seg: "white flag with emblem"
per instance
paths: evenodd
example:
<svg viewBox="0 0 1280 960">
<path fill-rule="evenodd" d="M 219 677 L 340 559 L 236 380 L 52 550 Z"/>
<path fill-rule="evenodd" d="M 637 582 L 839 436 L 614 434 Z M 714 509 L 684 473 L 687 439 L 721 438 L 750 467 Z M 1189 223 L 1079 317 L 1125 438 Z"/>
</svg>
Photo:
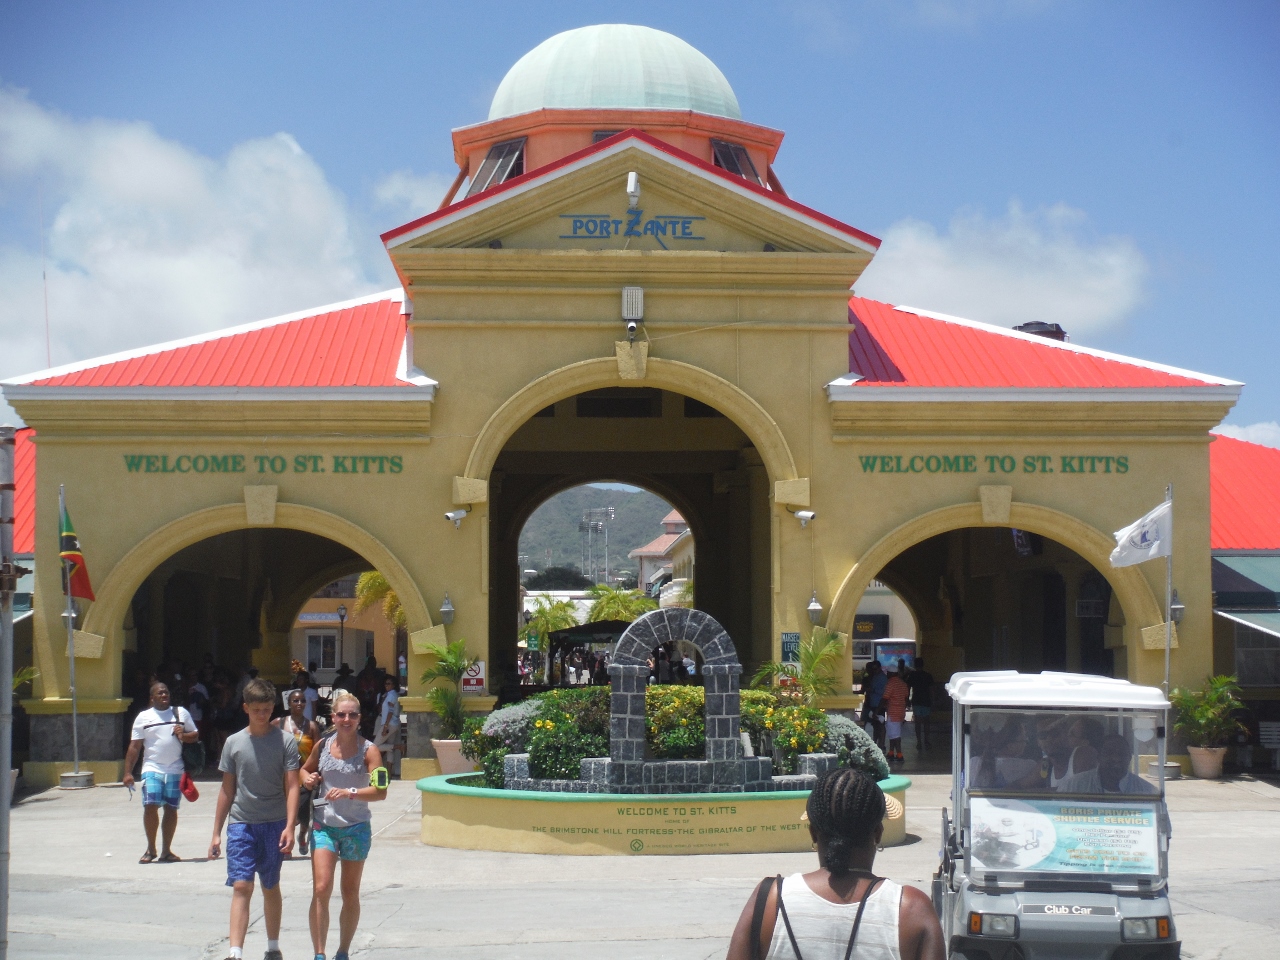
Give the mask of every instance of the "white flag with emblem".
<svg viewBox="0 0 1280 960">
<path fill-rule="evenodd" d="M 1109 557 L 1112 567 L 1125 567 L 1159 557 L 1170 556 L 1172 552 L 1172 501 L 1165 501 L 1133 524 L 1115 533 L 1117 545 Z"/>
</svg>

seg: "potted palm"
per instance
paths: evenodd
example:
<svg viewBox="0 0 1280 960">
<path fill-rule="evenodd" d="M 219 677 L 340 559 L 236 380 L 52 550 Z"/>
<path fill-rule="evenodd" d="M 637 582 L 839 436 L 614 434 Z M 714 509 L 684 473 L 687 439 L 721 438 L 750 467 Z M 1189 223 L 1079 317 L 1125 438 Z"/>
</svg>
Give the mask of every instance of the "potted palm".
<svg viewBox="0 0 1280 960">
<path fill-rule="evenodd" d="M 1193 774 L 1202 779 L 1215 779 L 1221 776 L 1224 757 L 1231 739 L 1242 726 L 1233 714 L 1244 706 L 1239 699 L 1240 690 L 1235 676 L 1215 676 L 1207 679 L 1199 690 L 1174 689 L 1169 698 L 1175 710 L 1174 729 L 1187 740 Z"/>
<path fill-rule="evenodd" d="M 777 686 L 781 688 L 791 687 L 797 689 L 806 706 L 817 707 L 821 699 L 838 693 L 836 674 L 845 642 L 839 633 L 815 625 L 808 638 L 799 643 L 799 662 L 767 661 L 761 665 L 751 680 L 752 688 Z"/>
<path fill-rule="evenodd" d="M 476 769 L 475 765 L 461 756 L 461 739 L 464 717 L 461 682 L 468 669 L 477 661 L 466 653 L 465 640 L 460 639 L 451 643 L 429 645 L 426 651 L 436 662 L 421 675 L 422 684 L 434 684 L 427 689 L 426 698 L 433 712 L 437 714 L 441 725 L 440 738 L 432 738 L 431 742 L 439 761 L 442 774 L 465 773 Z"/>
</svg>

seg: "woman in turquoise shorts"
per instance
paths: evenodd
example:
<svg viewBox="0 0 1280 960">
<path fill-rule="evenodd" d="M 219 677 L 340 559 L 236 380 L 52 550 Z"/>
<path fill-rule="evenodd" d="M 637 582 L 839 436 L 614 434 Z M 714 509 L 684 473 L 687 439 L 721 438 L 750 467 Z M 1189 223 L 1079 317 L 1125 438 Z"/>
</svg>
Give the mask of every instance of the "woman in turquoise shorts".
<svg viewBox="0 0 1280 960">
<path fill-rule="evenodd" d="M 302 784 L 313 793 L 312 867 L 313 875 L 313 897 L 309 913 L 310 927 L 316 960 L 325 960 L 325 948 L 329 927 L 329 906 L 337 863 L 342 861 L 341 880 L 340 944 L 333 960 L 346 960 L 358 923 L 360 911 L 359 892 L 363 868 L 370 849 L 371 838 L 369 802 L 385 799 L 387 780 L 378 748 L 358 734 L 361 707 L 358 698 L 346 690 L 337 692 L 331 708 L 335 732 L 314 748 L 302 769 Z"/>
</svg>

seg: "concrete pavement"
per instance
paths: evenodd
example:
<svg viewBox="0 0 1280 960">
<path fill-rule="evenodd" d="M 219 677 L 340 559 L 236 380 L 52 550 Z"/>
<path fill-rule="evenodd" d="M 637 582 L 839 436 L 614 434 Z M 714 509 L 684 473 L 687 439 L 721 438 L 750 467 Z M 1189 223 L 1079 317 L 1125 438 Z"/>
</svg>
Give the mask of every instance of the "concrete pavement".
<svg viewBox="0 0 1280 960">
<path fill-rule="evenodd" d="M 753 885 L 764 875 L 813 868 L 813 854 L 676 857 L 560 857 L 456 851 L 425 847 L 418 842 L 418 797 L 412 783 L 395 782 L 387 801 L 375 807 L 375 845 L 364 878 L 363 915 L 353 954 L 356 958 L 499 958 L 509 960 L 670 958 L 682 960 L 723 957 L 733 925 Z M 22 799 L 12 808 L 11 957 L 223 960 L 226 955 L 228 898 L 224 864 L 202 862 L 212 824 L 214 783 L 207 783 L 198 804 L 183 806 L 174 850 L 187 859 L 181 864 L 141 866 L 136 862 L 144 847 L 139 798 L 110 785 L 83 792 L 46 791 Z M 1175 834 L 1171 857 L 1171 888 L 1185 958 L 1268 958 L 1276 955 L 1280 926 L 1280 787 L 1241 779 L 1217 782 L 1187 780 L 1170 783 L 1169 796 Z M 877 871 L 927 890 L 938 847 L 939 807 L 948 801 L 949 777 L 916 773 L 908 799 L 908 829 L 914 842 L 887 850 L 877 858 Z M 310 894 L 310 861 L 300 858 L 285 865 L 283 950 L 287 960 L 311 957 L 306 915 Z M 256 960 L 266 947 L 257 899 L 245 955 Z M 337 896 L 329 952 L 336 946 Z"/>
</svg>

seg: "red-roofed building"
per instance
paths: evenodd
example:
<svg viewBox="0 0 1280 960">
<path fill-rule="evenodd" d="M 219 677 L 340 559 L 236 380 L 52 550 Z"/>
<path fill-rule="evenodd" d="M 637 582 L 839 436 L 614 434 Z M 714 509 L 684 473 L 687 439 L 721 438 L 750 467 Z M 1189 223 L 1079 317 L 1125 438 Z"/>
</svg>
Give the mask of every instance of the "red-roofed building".
<svg viewBox="0 0 1280 960">
<path fill-rule="evenodd" d="M 81 611 L 86 661 L 77 674 L 89 744 L 123 744 L 123 711 L 151 672 L 206 662 L 287 682 L 299 647 L 290 642 L 304 604 L 327 584 L 377 569 L 401 602 L 396 652 L 408 660 L 406 777 L 434 772 L 433 728 L 421 678 L 430 644 L 466 637 L 469 653 L 487 666 L 481 697 L 518 682 L 520 527 L 556 491 L 601 480 L 643 486 L 677 507 L 654 542 L 634 552 L 646 586 L 698 536 L 694 604 L 724 626 L 748 675 L 816 624 L 851 635 L 860 599 L 874 580 L 907 603 L 932 674 L 1005 667 L 1091 672 L 1160 684 L 1164 658 L 1143 637 L 1164 620 L 1161 565 L 1111 568 L 1112 533 L 1146 513 L 1175 485 L 1175 583 L 1187 610 L 1171 663 L 1174 683 L 1196 683 L 1216 667 L 1210 549 L 1257 550 L 1274 539 L 1265 518 L 1250 522 L 1250 505 L 1271 503 L 1263 462 L 1273 455 L 1211 437 L 1240 394 L 1238 382 L 1079 346 L 1033 317 L 1016 331 L 850 295 L 880 245 L 874 236 L 788 196 L 775 169 L 783 134 L 743 119 L 729 82 L 708 59 L 675 37 L 641 27 L 606 24 L 556 35 L 510 68 L 484 121 L 454 132 L 458 177 L 440 208 L 381 235 L 399 289 L 6 380 L 3 394 L 39 437 L 40 470 L 26 467 L 19 534 L 36 549 L 36 667 L 30 783 L 54 783 L 64 766 L 70 666 L 62 646 L 54 503 L 64 483 L 98 599 Z M 330 638 L 337 602 L 322 612 L 321 661 L 367 651 Z M 832 709 L 853 710 L 851 649 L 847 648 Z M 119 777 L 122 751 L 104 748 L 86 761 L 102 779 Z"/>
<path fill-rule="evenodd" d="M 672 550 L 678 539 L 688 531 L 688 524 L 678 511 L 673 510 L 662 518 L 663 533 L 650 542 L 629 552 L 628 557 L 639 561 L 638 583 L 640 589 L 651 595 L 656 595 L 656 590 L 672 578 Z"/>
</svg>

